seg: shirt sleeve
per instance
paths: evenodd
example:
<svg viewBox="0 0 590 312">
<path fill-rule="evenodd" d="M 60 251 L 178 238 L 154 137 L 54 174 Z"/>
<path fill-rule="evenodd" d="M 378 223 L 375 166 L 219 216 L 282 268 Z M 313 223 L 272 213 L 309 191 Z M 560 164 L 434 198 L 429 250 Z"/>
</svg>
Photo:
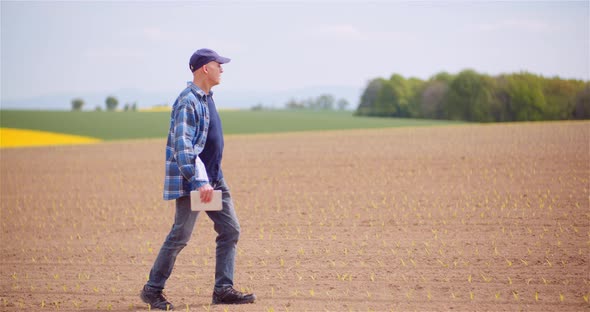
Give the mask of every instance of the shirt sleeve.
<svg viewBox="0 0 590 312">
<path fill-rule="evenodd" d="M 175 157 L 180 171 L 184 178 L 188 180 L 191 185 L 191 189 L 194 190 L 209 182 L 196 179 L 198 175 L 196 171 L 195 160 L 197 156 L 192 143 L 195 137 L 198 137 L 199 133 L 197 114 L 195 113 L 194 106 L 184 102 L 178 107 L 174 117 L 174 125 L 175 145 L 174 149 L 175 153 Z"/>
</svg>

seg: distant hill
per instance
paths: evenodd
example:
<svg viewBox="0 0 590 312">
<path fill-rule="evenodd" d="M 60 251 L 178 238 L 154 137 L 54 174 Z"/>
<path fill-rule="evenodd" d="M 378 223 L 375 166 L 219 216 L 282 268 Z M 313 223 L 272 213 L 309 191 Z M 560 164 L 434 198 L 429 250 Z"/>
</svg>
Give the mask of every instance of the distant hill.
<svg viewBox="0 0 590 312">
<path fill-rule="evenodd" d="M 84 110 L 93 110 L 98 106 L 105 110 L 105 101 L 106 97 L 111 95 L 117 98 L 119 102 L 119 108 L 121 108 L 128 102 L 130 103 L 137 102 L 139 107 L 150 107 L 159 104 L 170 102 L 170 98 L 175 96 L 166 94 L 145 92 L 145 91 L 133 89 L 123 89 L 113 92 L 106 92 L 83 94 L 64 94 L 34 97 L 19 99 L 2 99 L 1 104 L 1 109 L 15 109 L 66 110 L 71 110 L 71 100 L 75 98 L 81 98 L 85 101 Z"/>
<path fill-rule="evenodd" d="M 168 92 L 151 92 L 135 89 L 123 89 L 113 92 L 105 92 L 73 95 L 65 94 L 17 99 L 2 99 L 0 105 L 1 109 L 52 110 L 70 110 L 72 98 L 81 98 L 85 101 L 84 110 L 94 110 L 98 105 L 104 110 L 106 97 L 111 95 L 116 97 L 119 101 L 119 109 L 127 103 L 137 102 L 138 108 L 148 108 L 155 105 L 172 104 L 181 89 Z M 286 102 L 292 99 L 301 100 L 317 97 L 322 94 L 330 94 L 337 100 L 343 98 L 349 102 L 349 109 L 356 109 L 363 89 L 346 86 L 324 86 L 300 88 L 289 90 L 264 92 L 259 90 L 238 90 L 222 89 L 221 85 L 214 97 L 219 108 L 230 109 L 234 108 L 247 109 L 260 104 L 266 107 L 283 108 Z"/>
</svg>

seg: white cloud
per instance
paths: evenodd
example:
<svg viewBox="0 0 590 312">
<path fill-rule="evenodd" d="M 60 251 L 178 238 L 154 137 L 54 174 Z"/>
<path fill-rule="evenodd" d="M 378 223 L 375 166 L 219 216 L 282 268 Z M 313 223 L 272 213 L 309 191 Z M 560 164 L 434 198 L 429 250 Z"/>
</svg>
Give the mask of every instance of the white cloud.
<svg viewBox="0 0 590 312">
<path fill-rule="evenodd" d="M 167 39 L 171 37 L 171 34 L 164 31 L 160 28 L 156 27 L 147 27 L 143 29 L 142 30 L 142 35 L 147 39 L 154 41 L 162 41 Z"/>
<path fill-rule="evenodd" d="M 362 32 L 352 25 L 340 24 L 336 24 L 332 25 L 322 25 L 318 27 L 315 33 L 317 36 L 326 38 L 356 40 L 362 39 L 366 39 L 366 34 L 363 34 Z"/>
<path fill-rule="evenodd" d="M 369 31 L 361 30 L 350 24 L 334 24 L 330 25 L 321 25 L 310 30 L 309 31 L 313 37 L 324 39 L 363 41 L 367 41 L 392 40 L 404 38 L 408 35 L 406 32 L 378 31 Z"/>
<path fill-rule="evenodd" d="M 481 24 L 477 26 L 477 29 L 483 31 L 517 31 L 540 32 L 545 32 L 550 31 L 555 29 L 545 22 L 534 20 L 529 20 L 523 19 L 521 20 L 505 20 L 494 23 Z"/>
<path fill-rule="evenodd" d="M 96 62 L 97 61 L 109 61 L 115 60 L 119 61 L 126 60 L 137 60 L 135 59 L 146 57 L 145 51 L 138 49 L 119 47 L 103 47 L 99 48 L 94 48 L 85 50 L 85 55 L 88 60 Z"/>
<path fill-rule="evenodd" d="M 126 29 L 117 34 L 119 38 L 125 41 L 138 42 L 149 42 L 156 43 L 175 42 L 187 37 L 190 34 L 186 31 L 173 31 L 156 26 L 147 26 L 140 28 L 132 28 Z"/>
</svg>

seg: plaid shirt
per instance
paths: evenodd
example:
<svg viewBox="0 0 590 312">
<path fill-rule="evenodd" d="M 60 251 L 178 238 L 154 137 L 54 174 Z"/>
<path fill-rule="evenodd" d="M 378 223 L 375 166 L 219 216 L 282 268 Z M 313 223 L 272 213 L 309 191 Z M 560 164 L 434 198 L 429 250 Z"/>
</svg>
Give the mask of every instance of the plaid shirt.
<svg viewBox="0 0 590 312">
<path fill-rule="evenodd" d="M 207 105 L 206 94 L 201 89 L 191 82 L 188 81 L 186 90 L 183 90 L 176 100 L 172 108 L 169 132 L 167 141 L 166 152 L 165 180 L 164 185 L 163 198 L 166 200 L 176 199 L 183 196 L 189 196 L 191 191 L 197 189 L 210 181 L 197 179 L 198 174 L 195 164 L 196 158 L 204 148 L 207 136 L 209 125 L 209 113 Z"/>
</svg>

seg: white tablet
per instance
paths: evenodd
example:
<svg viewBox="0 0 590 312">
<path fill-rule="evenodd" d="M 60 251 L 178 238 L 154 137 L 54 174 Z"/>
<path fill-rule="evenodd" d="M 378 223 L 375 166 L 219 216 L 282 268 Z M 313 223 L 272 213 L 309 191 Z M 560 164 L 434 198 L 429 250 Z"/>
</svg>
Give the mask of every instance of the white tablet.
<svg viewBox="0 0 590 312">
<path fill-rule="evenodd" d="M 214 190 L 213 193 L 212 199 L 209 203 L 205 203 L 201 202 L 200 196 L 200 192 L 196 190 L 190 192 L 191 202 L 191 211 L 222 211 L 222 190 Z"/>
</svg>

